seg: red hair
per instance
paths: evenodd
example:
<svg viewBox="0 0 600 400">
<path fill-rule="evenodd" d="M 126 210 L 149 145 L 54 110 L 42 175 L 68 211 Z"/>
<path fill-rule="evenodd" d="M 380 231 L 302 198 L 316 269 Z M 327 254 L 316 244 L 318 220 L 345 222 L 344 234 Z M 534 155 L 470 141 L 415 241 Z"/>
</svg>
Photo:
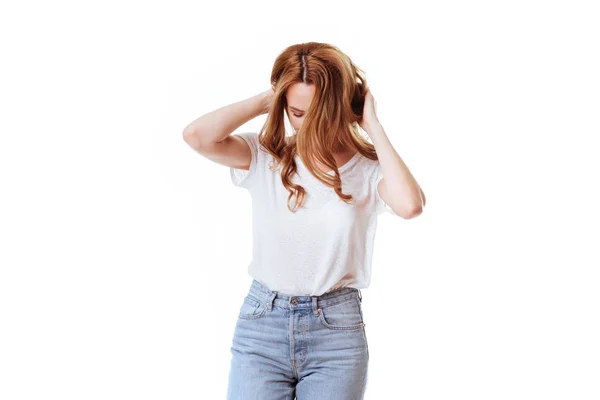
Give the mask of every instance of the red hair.
<svg viewBox="0 0 600 400">
<path fill-rule="evenodd" d="M 290 178 L 297 170 L 295 156 L 299 154 L 307 169 L 324 184 L 333 188 L 340 198 L 349 204 L 353 196 L 341 192 L 342 183 L 333 153 L 342 150 L 355 150 L 371 160 L 378 160 L 374 147 L 360 132 L 358 124 L 361 122 L 367 87 L 364 71 L 354 65 L 350 58 L 336 47 L 325 43 L 309 42 L 290 46 L 279 54 L 274 63 L 271 74 L 271 84 L 275 93 L 267 119 L 259 134 L 259 143 L 275 158 L 275 164 L 270 168 L 276 168 L 281 164 L 281 174 L 282 182 L 290 194 L 288 198 L 288 209 L 294 212 L 302 205 L 306 192 L 302 186 L 292 183 Z M 301 82 L 310 85 L 315 85 L 315 92 L 300 129 L 297 133 L 287 138 L 285 133 L 284 114 L 287 110 L 286 90 L 292 85 Z M 333 177 L 315 166 L 314 159 L 335 173 Z M 295 204 L 289 206 L 293 199 Z"/>
</svg>

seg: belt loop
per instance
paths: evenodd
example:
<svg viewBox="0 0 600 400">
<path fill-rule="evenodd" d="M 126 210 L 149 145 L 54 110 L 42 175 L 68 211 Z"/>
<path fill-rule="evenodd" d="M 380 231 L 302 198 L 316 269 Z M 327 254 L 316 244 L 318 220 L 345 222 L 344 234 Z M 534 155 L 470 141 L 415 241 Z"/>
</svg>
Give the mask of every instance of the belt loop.
<svg viewBox="0 0 600 400">
<path fill-rule="evenodd" d="M 359 288 L 358 290 L 359 299 L 362 303 L 362 296 L 361 291 Z"/>
<path fill-rule="evenodd" d="M 274 301 L 277 295 L 277 293 L 276 291 L 272 291 L 270 295 L 269 294 L 268 305 L 269 310 L 272 310 L 273 308 Z"/>
<path fill-rule="evenodd" d="M 314 316 L 318 316 L 318 307 L 317 302 L 318 296 L 312 296 L 312 305 Z"/>
</svg>

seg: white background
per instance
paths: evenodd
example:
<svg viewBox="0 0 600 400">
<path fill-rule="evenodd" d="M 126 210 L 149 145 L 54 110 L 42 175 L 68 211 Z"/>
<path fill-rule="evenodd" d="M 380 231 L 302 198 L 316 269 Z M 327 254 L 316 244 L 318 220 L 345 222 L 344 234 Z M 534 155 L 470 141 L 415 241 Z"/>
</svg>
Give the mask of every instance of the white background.
<svg viewBox="0 0 600 400">
<path fill-rule="evenodd" d="M 0 399 L 225 399 L 232 334 L 241 302 L 252 280 L 245 272 L 251 256 L 251 201 L 246 191 L 232 185 L 228 169 L 200 156 L 183 141 L 182 129 L 198 116 L 268 89 L 272 62 L 290 44 L 311 41 L 334 43 L 366 72 L 385 131 L 428 197 L 423 215 L 408 221 L 386 213 L 379 217 L 371 286 L 361 291 L 371 358 L 366 399 L 579 399 L 600 399 L 600 293 L 598 149 L 600 99 L 599 14 L 592 1 L 318 2 L 22 2 L 1 6 L 0 17 L 2 60 L 0 64 Z M 265 119 L 263 115 L 233 132 L 258 131 Z"/>
</svg>

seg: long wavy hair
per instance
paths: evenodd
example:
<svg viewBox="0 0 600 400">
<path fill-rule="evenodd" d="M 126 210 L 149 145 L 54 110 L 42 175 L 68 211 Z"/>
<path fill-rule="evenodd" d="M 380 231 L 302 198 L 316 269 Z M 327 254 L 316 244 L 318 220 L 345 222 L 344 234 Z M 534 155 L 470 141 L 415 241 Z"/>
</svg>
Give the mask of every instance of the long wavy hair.
<svg viewBox="0 0 600 400">
<path fill-rule="evenodd" d="M 295 156 L 299 154 L 308 171 L 325 185 L 331 187 L 344 202 L 349 203 L 353 200 L 352 195 L 342 193 L 342 183 L 333 153 L 342 150 L 355 150 L 367 158 L 374 160 L 378 159 L 374 146 L 359 132 L 367 89 L 365 73 L 353 63 L 349 57 L 333 45 L 313 42 L 291 45 L 279 54 L 274 63 L 271 74 L 271 84 L 274 91 L 273 101 L 265 123 L 259 133 L 259 141 L 263 148 L 273 156 L 275 163 L 269 167 L 274 170 L 281 164 L 281 178 L 284 186 L 290 194 L 288 198 L 288 209 L 294 213 L 303 203 L 307 191 L 301 186 L 292 182 L 291 178 L 297 171 Z M 284 119 L 284 111 L 287 115 L 287 106 L 286 91 L 292 85 L 300 82 L 315 86 L 315 92 L 300 129 L 293 135 L 286 137 Z M 314 159 L 334 172 L 334 177 L 316 167 Z"/>
</svg>

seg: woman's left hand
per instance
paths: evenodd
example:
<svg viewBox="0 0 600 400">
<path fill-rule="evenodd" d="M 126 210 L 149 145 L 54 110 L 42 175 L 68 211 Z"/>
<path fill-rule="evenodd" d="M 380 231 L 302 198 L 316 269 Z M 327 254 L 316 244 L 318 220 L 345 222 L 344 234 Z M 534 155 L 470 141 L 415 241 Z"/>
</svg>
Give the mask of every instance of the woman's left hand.
<svg viewBox="0 0 600 400">
<path fill-rule="evenodd" d="M 362 120 L 360 123 L 361 128 L 367 132 L 367 128 L 373 124 L 379 122 L 376 113 L 376 102 L 369 88 L 367 88 L 367 92 L 365 97 L 365 101 L 363 111 Z"/>
</svg>

